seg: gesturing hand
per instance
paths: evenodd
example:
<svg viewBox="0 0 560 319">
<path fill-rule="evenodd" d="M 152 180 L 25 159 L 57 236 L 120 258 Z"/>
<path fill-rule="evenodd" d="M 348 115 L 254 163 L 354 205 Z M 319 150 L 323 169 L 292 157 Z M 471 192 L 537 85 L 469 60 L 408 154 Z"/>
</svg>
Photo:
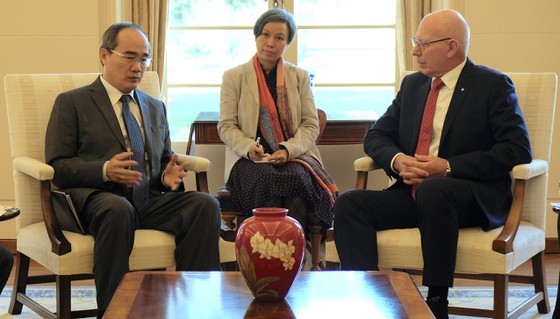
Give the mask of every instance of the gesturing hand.
<svg viewBox="0 0 560 319">
<path fill-rule="evenodd" d="M 177 162 L 178 155 L 174 154 L 171 157 L 171 158 L 166 167 L 165 172 L 163 177 L 163 181 L 164 185 L 172 190 L 176 190 L 182 182 L 182 180 L 187 174 L 186 167 L 188 163 L 184 162 L 179 165 Z"/>
<path fill-rule="evenodd" d="M 113 182 L 121 184 L 130 185 L 139 185 L 143 178 L 142 173 L 129 169 L 133 166 L 139 165 L 137 161 L 131 160 L 132 152 L 124 152 L 115 155 L 110 159 L 106 167 L 106 174 L 107 178 Z"/>
</svg>

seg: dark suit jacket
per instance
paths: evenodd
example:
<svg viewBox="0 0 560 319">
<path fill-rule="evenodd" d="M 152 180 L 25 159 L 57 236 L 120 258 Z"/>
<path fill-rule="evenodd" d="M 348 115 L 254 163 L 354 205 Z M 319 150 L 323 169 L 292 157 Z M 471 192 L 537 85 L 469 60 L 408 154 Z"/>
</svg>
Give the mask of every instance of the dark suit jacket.
<svg viewBox="0 0 560 319">
<path fill-rule="evenodd" d="M 112 158 L 115 154 L 127 151 L 124 138 L 114 111 L 106 91 L 99 78 L 90 85 L 59 94 L 55 101 L 46 132 L 46 162 L 53 167 L 55 172 L 53 182 L 57 187 L 65 189 L 71 194 L 74 204 L 80 212 L 88 196 L 93 192 L 100 190 L 122 195 L 126 192 L 126 186 L 110 182 L 103 182 L 102 171 L 104 163 Z M 145 142 L 150 168 L 150 189 L 152 194 L 159 194 L 166 189 L 161 182 L 161 175 L 172 153 L 169 129 L 166 117 L 166 111 L 164 103 L 136 89 L 135 98 L 140 107 L 144 126 Z"/>
<path fill-rule="evenodd" d="M 530 162 L 532 157 L 528 134 L 512 81 L 506 75 L 491 69 L 473 64 L 468 58 L 467 62 L 460 75 L 444 123 L 438 156 L 448 160 L 452 169 L 452 177 L 466 180 L 471 187 L 476 198 L 488 219 L 487 228 L 494 228 L 502 225 L 507 217 L 511 200 L 511 179 L 509 173 L 515 165 Z M 405 187 L 402 179 L 391 170 L 390 161 L 399 152 L 414 156 L 419 133 L 424 106 L 431 84 L 431 79 L 418 72 L 405 77 L 402 82 L 400 90 L 392 104 L 368 131 L 364 141 L 364 150 L 377 164 L 381 165 L 388 175 L 398 179 L 394 187 Z"/>
</svg>

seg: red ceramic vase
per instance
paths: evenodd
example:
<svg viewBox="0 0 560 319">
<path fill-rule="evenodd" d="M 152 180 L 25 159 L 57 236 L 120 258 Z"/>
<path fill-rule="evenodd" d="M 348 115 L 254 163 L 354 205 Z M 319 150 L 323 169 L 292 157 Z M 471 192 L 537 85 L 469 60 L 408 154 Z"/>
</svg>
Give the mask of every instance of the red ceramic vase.
<svg viewBox="0 0 560 319">
<path fill-rule="evenodd" d="M 287 295 L 293 283 L 300 271 L 304 255 L 305 243 L 305 236 L 301 225 L 294 219 L 286 215 L 289 209 L 283 208 L 266 207 L 253 209 L 253 216 L 245 220 L 239 227 L 235 243 L 237 263 L 242 274 L 254 297 L 259 301 L 270 301 L 283 300 Z"/>
</svg>

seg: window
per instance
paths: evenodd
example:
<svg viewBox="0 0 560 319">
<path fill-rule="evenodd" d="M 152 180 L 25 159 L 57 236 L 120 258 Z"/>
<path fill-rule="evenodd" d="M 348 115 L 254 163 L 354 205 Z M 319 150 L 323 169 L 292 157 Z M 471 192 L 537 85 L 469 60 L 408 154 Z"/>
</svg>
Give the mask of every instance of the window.
<svg viewBox="0 0 560 319">
<path fill-rule="evenodd" d="M 376 118 L 384 112 L 394 96 L 395 69 L 395 29 L 396 5 L 395 0 L 284 0 L 284 8 L 293 13 L 298 27 L 298 34 L 285 55 L 285 59 L 309 71 L 313 76 L 315 103 L 332 117 L 337 113 L 364 118 Z M 187 141 L 190 124 L 201 111 L 219 112 L 219 93 L 223 72 L 242 63 L 249 61 L 255 52 L 255 41 L 252 29 L 257 18 L 272 5 L 263 0 L 171 0 L 166 48 L 167 56 L 167 68 L 165 85 L 172 141 Z"/>
</svg>

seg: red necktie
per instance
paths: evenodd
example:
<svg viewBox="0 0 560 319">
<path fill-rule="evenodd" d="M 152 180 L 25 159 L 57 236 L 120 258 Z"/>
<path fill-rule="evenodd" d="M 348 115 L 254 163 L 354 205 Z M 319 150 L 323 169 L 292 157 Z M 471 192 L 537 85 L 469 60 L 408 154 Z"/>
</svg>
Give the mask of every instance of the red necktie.
<svg viewBox="0 0 560 319">
<path fill-rule="evenodd" d="M 432 87 L 428 95 L 424 110 L 418 141 L 416 149 L 415 154 L 424 155 L 428 155 L 431 142 L 433 127 L 433 123 L 439 91 L 444 84 L 440 78 L 435 78 L 432 83 Z M 414 198 L 417 185 L 413 185 L 412 191 L 412 195 Z"/>
</svg>

